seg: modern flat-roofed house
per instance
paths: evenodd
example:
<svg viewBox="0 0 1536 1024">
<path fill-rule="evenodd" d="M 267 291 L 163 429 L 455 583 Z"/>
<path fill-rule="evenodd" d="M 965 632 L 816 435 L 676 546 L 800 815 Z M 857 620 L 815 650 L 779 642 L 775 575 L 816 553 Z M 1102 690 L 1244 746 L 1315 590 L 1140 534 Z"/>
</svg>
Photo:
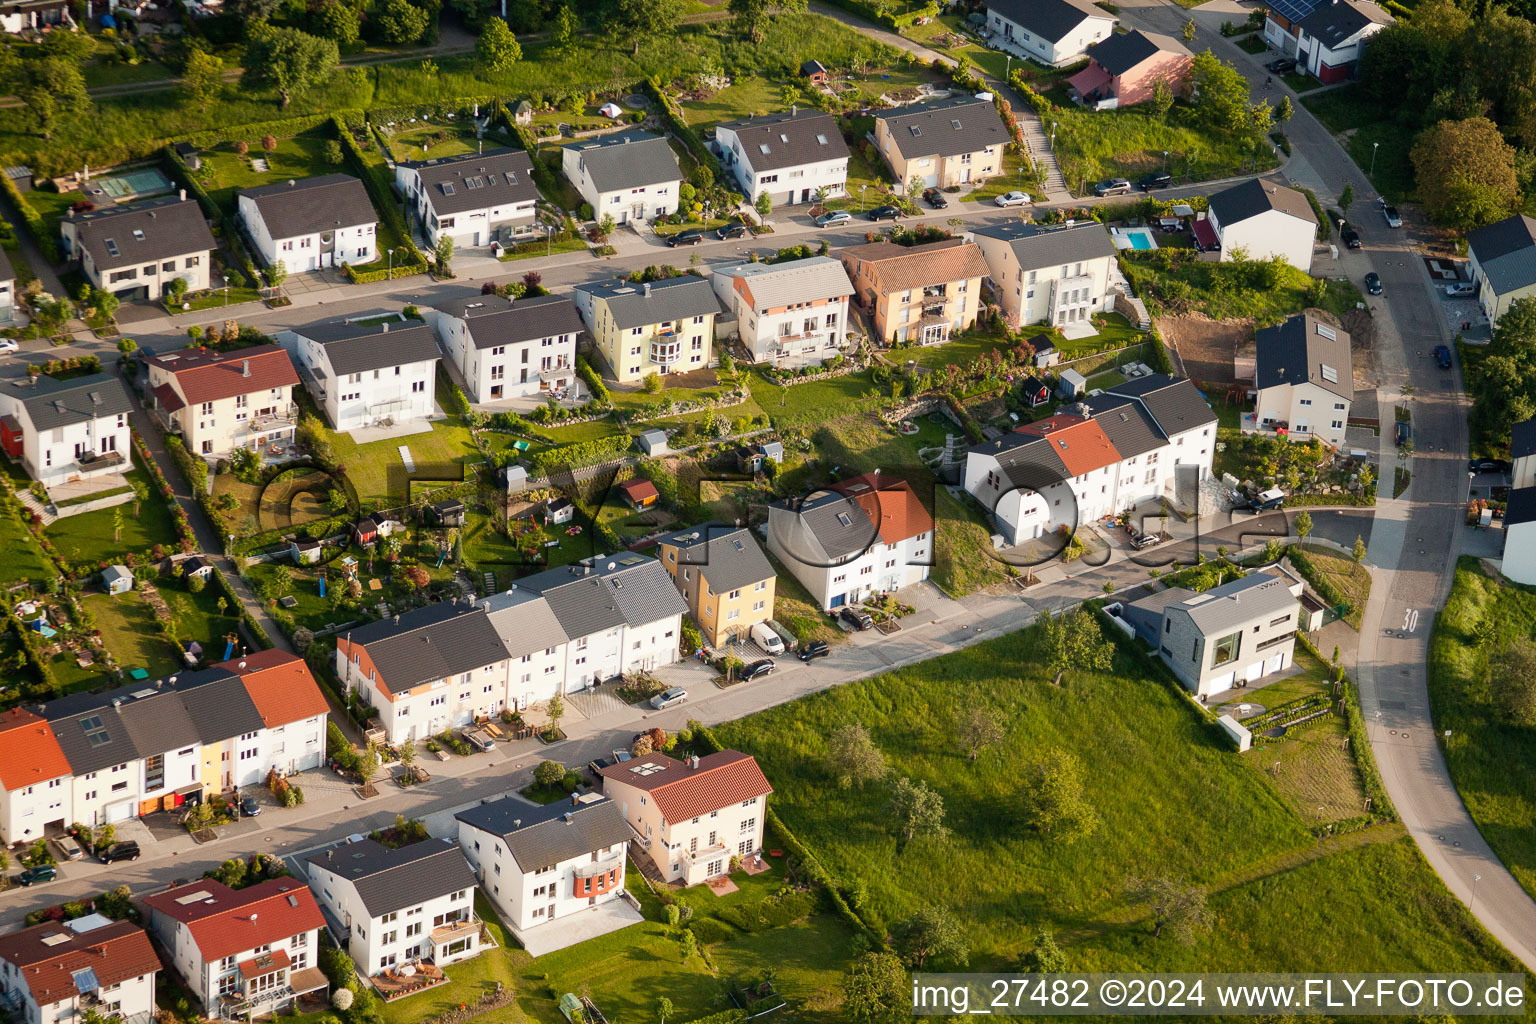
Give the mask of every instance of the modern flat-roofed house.
<svg viewBox="0 0 1536 1024">
<path fill-rule="evenodd" d="M 986 0 L 986 13 L 990 44 L 1051 66 L 1062 66 L 1081 58 L 1090 45 L 1109 37 L 1119 19 L 1088 0 Z"/>
<path fill-rule="evenodd" d="M 1266 6 L 1264 40 L 1285 55 L 1296 59 L 1301 70 L 1328 84 L 1341 82 L 1353 77 L 1367 40 L 1396 20 L 1384 8 L 1367 0 L 1278 0 Z"/>
<path fill-rule="evenodd" d="M 624 901 L 627 844 L 634 835 L 617 804 L 601 795 L 573 795 L 571 799 L 537 807 L 514 797 L 484 802 L 456 814 L 459 845 L 486 894 L 524 946 L 537 955 L 640 922 L 644 917 Z M 581 914 L 579 929 L 567 919 Z"/>
<path fill-rule="evenodd" d="M 631 853 L 642 867 L 664 881 L 690 886 L 727 873 L 733 856 L 749 859 L 762 851 L 767 798 L 773 790 L 754 758 L 736 750 L 724 750 L 684 762 L 656 753 L 601 769 L 603 794 L 616 803 L 637 837 L 631 840 Z"/>
<path fill-rule="evenodd" d="M 844 195 L 849 152 L 835 118 L 831 114 L 810 108 L 803 112 L 797 109 L 719 124 L 714 135 L 724 168 L 733 175 L 749 203 L 766 192 L 776 207 L 814 202 L 821 188 L 829 199 Z"/>
<path fill-rule="evenodd" d="M 278 333 L 278 338 L 294 363 L 302 381 L 334 430 L 347 431 L 383 424 L 425 420 L 436 412 L 434 396 L 436 368 L 439 352 L 432 328 L 423 322 L 404 318 L 374 322 L 344 320 L 311 324 Z"/>
<path fill-rule="evenodd" d="M 159 300 L 173 278 L 185 279 L 188 291 L 202 291 L 211 287 L 211 252 L 217 245 L 197 202 L 186 199 L 186 193 L 79 213 L 70 212 L 59 225 L 65 248 L 92 286 L 109 291 L 126 300 Z"/>
<path fill-rule="evenodd" d="M 775 264 L 753 262 L 717 269 L 710 278 L 716 294 L 729 314 L 734 316 L 742 343 L 752 352 L 754 360 L 792 369 L 832 358 L 849 345 L 848 303 L 854 288 L 840 260 L 821 256 Z"/>
<path fill-rule="evenodd" d="M 1241 251 L 1249 260 L 1265 260 L 1278 255 L 1295 268 L 1305 272 L 1310 271 L 1318 224 L 1307 198 L 1297 190 L 1258 179 L 1252 179 L 1210 196 L 1207 219 L 1195 223 L 1197 240 L 1202 236 L 1202 225 L 1218 239 L 1222 261 L 1231 261 Z"/>
<path fill-rule="evenodd" d="M 1257 330 L 1255 338 L 1257 400 L 1253 416 L 1257 429 L 1304 442 L 1315 438 L 1336 449 L 1343 445 L 1354 392 L 1350 335 L 1341 329 L 1318 320 L 1310 314 L 1298 314 L 1278 325 Z"/>
<path fill-rule="evenodd" d="M 1135 105 L 1151 100 L 1158 84 L 1164 84 L 1173 98 L 1182 95 L 1193 60 L 1192 54 L 1183 44 L 1169 36 L 1135 29 L 1127 33 L 1113 33 L 1088 48 L 1089 65 L 1069 79 L 1069 85 L 1078 101 L 1096 109 L 1117 109 Z"/>
<path fill-rule="evenodd" d="M 236 891 L 214 879 L 201 879 L 141 898 L 149 912 L 147 926 L 171 956 L 171 965 L 210 1017 L 228 1019 L 278 1012 L 293 1006 L 301 995 L 323 995 L 330 984 L 318 966 L 320 932 L 326 923 L 311 891 L 298 878 L 272 878 Z"/>
<path fill-rule="evenodd" d="M 1509 490 L 1503 522 L 1504 546 L 1500 569 L 1504 576 L 1517 583 L 1536 586 L 1536 485 L 1514 486 Z"/>
<path fill-rule="evenodd" d="M 645 283 L 584 284 L 575 288 L 574 299 L 612 378 L 624 384 L 643 380 L 648 375 L 701 370 L 714 364 L 712 344 L 716 319 L 722 309 L 708 280 L 685 274 L 671 279 Z"/>
<path fill-rule="evenodd" d="M 131 431 L 128 419 L 132 409 L 131 399 L 120 377 L 99 373 L 62 381 L 49 376 L 19 379 L 0 386 L 0 445 L 11 458 L 19 459 L 29 475 L 46 487 L 125 472 L 130 466 Z"/>
<path fill-rule="evenodd" d="M 484 295 L 439 303 L 436 326 L 449 360 L 459 369 L 472 403 L 489 404 L 516 399 L 536 399 L 551 392 L 573 387 L 576 382 L 576 346 L 583 325 L 570 298 L 557 295 L 513 299 L 495 295 Z"/>
<path fill-rule="evenodd" d="M 1111 269 L 1117 267 L 1115 246 L 1106 228 L 1096 221 L 1066 227 L 1048 228 L 1031 224 L 1007 223 L 971 228 L 967 237 L 980 249 L 993 284 L 994 294 L 1007 319 L 1016 329 L 1025 325 L 1043 323 L 1058 327 L 1091 323 L 1092 315 L 1113 310 L 1115 291 L 1110 279 Z"/>
<path fill-rule="evenodd" d="M 482 926 L 472 909 L 476 878 L 458 847 L 445 840 L 431 838 L 393 850 L 371 839 L 340 844 L 307 856 L 305 863 L 310 890 L 346 933 L 346 949 L 362 975 L 371 978 L 425 961 L 439 968 L 479 955 L 482 947 Z"/>
<path fill-rule="evenodd" d="M 948 341 L 952 333 L 973 327 L 982 303 L 981 283 L 990 271 L 978 245 L 954 238 L 908 247 L 889 242 L 874 242 L 842 249 L 839 254 L 863 309 L 870 313 L 877 339 L 886 345 L 937 344 Z"/>
<path fill-rule="evenodd" d="M 920 179 L 920 188 L 945 187 L 983 181 L 1001 172 L 1004 147 L 1012 140 L 992 100 L 971 96 L 962 96 L 875 112 L 875 145 L 904 189 L 914 178 Z"/>
<path fill-rule="evenodd" d="M 777 574 L 747 527 L 709 521 L 659 538 L 657 557 L 672 579 L 707 642 L 711 647 L 720 647 L 734 639 L 746 639 L 752 626 L 773 618 Z"/>
<path fill-rule="evenodd" d="M 597 221 L 610 214 L 617 223 L 644 222 L 678 210 L 682 173 L 669 143 L 664 137 L 637 130 L 628 130 L 619 133 L 569 144 L 562 150 L 562 171 L 591 208 Z"/>
<path fill-rule="evenodd" d="M 300 380 L 288 353 L 275 344 L 222 352 L 204 349 L 175 351 L 146 358 L 151 408 L 171 430 L 179 433 L 189 452 L 206 457 L 224 456 L 237 447 L 259 452 L 266 446 L 287 444 L 294 437 L 296 413 L 292 389 Z"/>
<path fill-rule="evenodd" d="M 1536 219 L 1523 213 L 1474 230 L 1468 234 L 1469 278 L 1478 287 L 1477 300 L 1491 325 L 1496 326 L 1500 317 L 1518 299 L 1536 296 Z"/>
<path fill-rule="evenodd" d="M 1513 424 L 1511 428 L 1510 454 L 1511 468 L 1511 488 L 1515 489 L 1536 486 L 1536 417 Z"/>
<path fill-rule="evenodd" d="M 1122 614 L 1141 636 L 1158 649 L 1159 655 L 1186 688 L 1201 698 L 1253 682 L 1291 666 L 1300 610 L 1301 582 L 1256 572 L 1239 580 L 1199 593 L 1182 588 L 1171 588 L 1126 606 Z"/>
<path fill-rule="evenodd" d="M 129 1024 L 150 1024 L 156 1011 L 155 979 L 162 966 L 145 930 L 127 921 L 111 921 L 98 913 L 65 922 L 46 922 L 0 936 L 0 993 L 26 1024 L 62 1024 L 80 1019 L 87 1010 Z"/>
<path fill-rule="evenodd" d="M 371 262 L 377 258 L 377 214 L 362 181 L 342 172 L 242 190 L 237 195 L 238 217 L 266 266 L 283 265 L 290 274 Z"/>
<path fill-rule="evenodd" d="M 74 26 L 74 21 L 70 15 L 68 0 L 18 0 L 0 9 L 0 31 L 16 35 L 28 31 L 40 31 L 56 26 L 67 25 Z"/>
<path fill-rule="evenodd" d="M 498 240 L 509 244 L 534 233 L 539 192 L 533 180 L 531 158 L 521 149 L 499 148 L 487 152 L 398 163 L 395 172 L 396 183 L 420 223 L 430 245 L 435 247 L 443 236 L 451 238 L 456 248 L 481 247 Z"/>
</svg>

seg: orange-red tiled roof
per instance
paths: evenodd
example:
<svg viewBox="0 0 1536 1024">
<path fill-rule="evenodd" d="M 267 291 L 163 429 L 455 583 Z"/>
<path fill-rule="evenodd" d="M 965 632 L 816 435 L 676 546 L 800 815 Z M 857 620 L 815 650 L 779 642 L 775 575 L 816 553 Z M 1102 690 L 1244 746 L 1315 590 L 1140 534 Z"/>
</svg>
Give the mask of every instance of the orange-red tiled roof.
<svg viewBox="0 0 1536 1024">
<path fill-rule="evenodd" d="M 279 949 L 241 962 L 239 966 L 243 976 L 249 979 L 291 967 L 291 960 L 286 950 Z"/>
<path fill-rule="evenodd" d="M 636 502 L 659 497 L 659 493 L 653 482 L 645 479 L 637 478 L 626 481 L 618 486 L 629 500 Z"/>
<path fill-rule="evenodd" d="M 878 528 L 881 541 L 886 544 L 894 544 L 934 529 L 932 517 L 910 485 L 906 480 L 878 474 L 865 474 L 830 485 L 830 489 L 853 498 Z"/>
<path fill-rule="evenodd" d="M 882 294 L 898 291 L 916 290 L 933 285 L 974 279 L 987 276 L 989 270 L 978 246 L 957 237 L 909 247 L 887 242 L 868 243 L 843 249 L 839 253 L 852 274 L 860 262 L 868 263 Z"/>
<path fill-rule="evenodd" d="M 275 344 L 228 351 L 201 350 L 176 352 L 149 358 L 148 362 L 173 374 L 186 403 L 193 405 L 300 383 L 296 371 L 287 353 Z"/>
<path fill-rule="evenodd" d="M 329 706 L 303 659 L 273 648 L 221 663 L 217 666 L 238 674 L 267 727 L 275 727 L 327 713 Z"/>
<path fill-rule="evenodd" d="M 115 922 L 78 934 L 65 925 L 54 923 L 41 924 L 0 937 L 0 959 L 13 964 L 37 1005 L 47 1006 L 80 994 L 75 979 L 76 972 L 90 968 L 102 989 L 161 969 L 161 964 L 144 930 L 128 922 Z"/>
<path fill-rule="evenodd" d="M 1097 421 L 1074 416 L 1058 414 L 1047 420 L 1031 424 L 1026 428 L 1020 428 L 1019 432 L 1043 436 L 1050 442 L 1052 449 L 1072 476 L 1080 476 L 1121 461 L 1120 454 Z"/>
<path fill-rule="evenodd" d="M 276 878 L 237 891 L 211 879 L 202 879 L 146 898 L 142 901 L 153 910 L 187 926 L 204 961 L 211 962 L 265 945 L 283 942 L 297 934 L 324 927 L 323 917 L 309 888 L 294 878 Z M 186 899 L 205 892 L 207 899 L 190 900 Z"/>
<path fill-rule="evenodd" d="M 602 773 L 605 778 L 647 791 L 668 823 L 684 821 L 756 797 L 768 796 L 773 790 L 753 757 L 734 750 L 724 750 L 700 758 L 696 768 L 661 754 L 655 754 L 603 768 Z"/>
<path fill-rule="evenodd" d="M 52 731 L 40 716 L 20 708 L 14 708 L 0 715 L 0 786 L 11 792 L 48 780 L 72 775 L 72 770 Z"/>
</svg>

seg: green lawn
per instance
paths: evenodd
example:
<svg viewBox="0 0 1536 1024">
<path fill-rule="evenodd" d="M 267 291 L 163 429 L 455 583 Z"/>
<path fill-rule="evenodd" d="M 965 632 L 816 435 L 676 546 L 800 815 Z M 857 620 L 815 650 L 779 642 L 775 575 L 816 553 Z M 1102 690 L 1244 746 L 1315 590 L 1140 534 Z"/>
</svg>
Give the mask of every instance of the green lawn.
<svg viewBox="0 0 1536 1024">
<path fill-rule="evenodd" d="M 244 140 L 250 148 L 244 157 L 235 151 L 235 142 L 222 143 L 201 153 L 202 167 L 193 174 L 217 205 L 232 217 L 236 211 L 236 193 L 241 190 L 285 181 L 335 173 L 342 170 L 340 166 L 329 164 L 324 157 L 325 145 L 329 138 L 328 130 L 276 140 L 276 148 L 270 152 L 263 151 L 260 135 Z M 268 168 L 264 173 L 251 167 L 253 160 L 264 160 Z"/>
<path fill-rule="evenodd" d="M 442 125 L 427 125 L 387 134 L 386 138 L 393 158 L 399 161 L 421 161 L 476 152 L 478 143 L 472 123 L 466 120 Z M 500 131 L 488 131 L 483 141 L 486 148 L 516 146 L 515 142 L 509 139 Z"/>
<path fill-rule="evenodd" d="M 475 1005 L 483 993 L 492 992 L 499 986 L 512 987 L 516 985 L 514 963 L 519 957 L 526 958 L 500 920 L 493 907 L 480 890 L 475 889 L 475 913 L 486 924 L 500 948 L 484 950 L 478 957 L 444 968 L 449 983 L 414 996 L 381 1005 L 380 1011 L 386 1024 L 412 1024 L 457 1008 L 461 1004 Z"/>
<path fill-rule="evenodd" d="M 1365 98 L 1360 86 L 1352 84 L 1303 96 L 1301 102 L 1331 131 L 1339 135 L 1349 131 L 1348 140 L 1341 140 L 1356 165 L 1366 172 L 1379 192 L 1397 203 L 1416 199 L 1416 182 L 1410 154 L 1417 131 L 1398 123 L 1396 111 L 1383 110 Z"/>
<path fill-rule="evenodd" d="M 1452 590 L 1432 632 L 1428 659 L 1429 691 L 1437 735 L 1451 734 L 1440 742 L 1448 768 L 1473 819 L 1498 856 L 1527 891 L 1536 896 L 1536 795 L 1529 783 L 1536 766 L 1536 731 L 1514 725 L 1499 711 L 1489 677 L 1490 658 L 1518 638 L 1536 636 L 1536 591 L 1490 578 L 1480 570 L 1474 558 L 1460 558 Z"/>
<path fill-rule="evenodd" d="M 348 433 L 327 432 L 327 436 L 354 487 L 360 501 L 391 499 L 402 501 L 409 497 L 408 479 L 428 481 L 463 480 L 466 465 L 482 461 L 468 428 L 456 416 L 432 422 L 432 431 L 358 445 Z M 409 448 L 416 471 L 415 477 L 408 477 L 399 450 L 401 444 Z M 438 404 L 444 406 L 443 374 L 439 371 Z"/>
<path fill-rule="evenodd" d="M 1304 545 L 1305 556 L 1317 572 L 1342 593 L 1353 609 L 1345 618 L 1346 623 L 1358 630 L 1365 605 L 1368 599 L 1371 583 L 1370 574 L 1365 568 L 1330 548 L 1325 548 L 1319 545 Z"/>
<path fill-rule="evenodd" d="M 824 422 L 833 409 L 839 415 L 877 409 L 886 400 L 876 395 L 873 383 L 867 370 L 824 380 L 785 387 L 773 384 L 766 377 L 754 372 L 750 384 L 753 396 L 777 429 L 813 426 Z"/>
<path fill-rule="evenodd" d="M 11 515 L 0 515 L 0 544 L 6 552 L 6 557 L 0 561 L 0 585 L 8 586 L 23 580 L 30 580 L 39 583 L 55 575 L 57 570 L 38 544 L 28 527 Z"/>
<path fill-rule="evenodd" d="M 101 561 L 120 561 L 129 552 L 141 554 L 158 545 L 173 549 L 178 543 L 174 520 L 168 502 L 152 490 L 135 515 L 133 501 L 114 508 L 97 510 L 57 520 L 45 530 L 63 559 L 71 563 L 95 564 Z M 142 470 L 134 469 L 124 476 L 147 482 Z"/>
<path fill-rule="evenodd" d="M 1319 306 L 1338 316 L 1353 308 L 1362 298 L 1358 288 L 1348 280 L 1317 279 L 1287 264 L 1276 269 L 1277 283 L 1271 287 L 1262 280 L 1262 269 L 1258 263 L 1213 262 L 1197 260 L 1186 250 L 1160 250 L 1154 254 L 1129 256 L 1124 261 L 1134 288 L 1157 311 L 1170 313 L 1199 312 L 1214 319 L 1253 317 L 1261 324 L 1273 324 L 1310 306 Z"/>
<path fill-rule="evenodd" d="M 157 582 L 157 591 L 176 617 L 178 637 L 183 640 L 195 640 L 203 647 L 206 660 L 212 661 L 221 658 L 225 644 L 225 637 L 238 631 L 239 618 L 227 604 L 222 615 L 217 604 L 223 595 L 210 585 L 195 594 L 186 589 L 185 581 L 161 577 Z"/>
<path fill-rule="evenodd" d="M 969 970 L 1012 970 L 1036 927 L 1053 928 L 1073 970 L 1305 970 L 1324 962 L 1337 970 L 1502 969 L 1513 962 L 1446 891 L 1398 829 L 1386 827 L 1322 847 L 1261 773 L 1252 770 L 1170 685 L 1151 677 L 1141 661 L 1121 653 L 1109 673 L 1068 670 L 1063 687 L 1053 686 L 1033 631 L 1023 631 L 863 682 L 849 684 L 716 728 L 721 743 L 754 754 L 773 783 L 776 811 L 841 884 L 865 896 L 866 913 L 878 928 L 887 928 L 927 905 L 953 909 L 972 948 Z M 839 791 L 825 764 L 828 733 L 854 720 L 862 723 L 891 762 L 892 776 L 925 781 L 943 798 L 949 837 L 897 842 L 888 810 L 890 782 Z M 1033 834 L 1017 815 L 1020 757 L 1070 750 L 1083 761 L 1085 796 L 1101 821 L 1093 837 L 1070 845 Z M 1213 924 L 1191 945 L 1153 936 L 1139 909 L 1127 904 L 1123 886 L 1135 875 L 1177 876 L 1210 889 Z M 1005 734 L 1001 744 L 972 763 L 954 739 L 957 717 L 972 699 L 992 706 Z"/>
<path fill-rule="evenodd" d="M 118 595 L 95 594 L 82 598 L 82 604 L 96 617 L 105 648 L 111 652 L 126 669 L 144 668 L 151 678 L 159 678 L 175 672 L 181 665 L 170 645 L 165 642 L 150 607 L 136 591 Z"/>
</svg>

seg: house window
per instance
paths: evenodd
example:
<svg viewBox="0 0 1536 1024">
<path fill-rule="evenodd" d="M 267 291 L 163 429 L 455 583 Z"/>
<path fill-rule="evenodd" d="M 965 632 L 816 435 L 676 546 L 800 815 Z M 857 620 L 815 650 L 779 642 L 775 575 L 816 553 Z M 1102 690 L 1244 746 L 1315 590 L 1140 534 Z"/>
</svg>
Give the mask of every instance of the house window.
<svg viewBox="0 0 1536 1024">
<path fill-rule="evenodd" d="M 1214 646 L 1211 668 L 1219 667 L 1235 660 L 1239 652 L 1241 636 L 1241 630 L 1219 639 Z"/>
</svg>

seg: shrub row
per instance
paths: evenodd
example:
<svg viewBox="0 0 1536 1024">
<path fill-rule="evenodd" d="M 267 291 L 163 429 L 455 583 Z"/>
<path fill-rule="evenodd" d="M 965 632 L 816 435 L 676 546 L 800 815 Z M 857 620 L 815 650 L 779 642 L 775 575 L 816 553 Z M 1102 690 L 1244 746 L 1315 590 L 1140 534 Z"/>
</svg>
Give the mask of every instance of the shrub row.
<svg viewBox="0 0 1536 1024">
<path fill-rule="evenodd" d="M 1318 240 L 1327 241 L 1331 234 L 1331 224 L 1316 195 L 1310 188 L 1302 187 L 1300 189 L 1306 197 L 1311 207 L 1319 227 Z"/>
<path fill-rule="evenodd" d="M 260 279 L 254 262 L 245 244 L 238 226 L 213 200 L 172 145 L 167 144 L 162 151 L 162 158 L 168 175 L 172 180 L 184 183 L 187 190 L 197 202 L 205 217 L 217 224 L 222 237 L 252 283 L 259 284 Z"/>
<path fill-rule="evenodd" d="M 937 3 L 930 2 L 920 9 L 909 11 L 902 14 L 893 14 L 884 6 L 864 0 L 827 0 L 831 5 L 858 15 L 870 21 L 892 29 L 899 29 L 912 26 L 919 18 L 926 17 L 933 18 L 938 16 L 939 8 Z"/>
<path fill-rule="evenodd" d="M 690 1024 L 744 1024 L 748 1019 L 746 1011 L 738 1008 L 732 1008 L 687 1022 Z"/>
<path fill-rule="evenodd" d="M 514 116 L 503 100 L 496 101 L 493 123 L 499 119 L 506 129 L 529 155 L 532 166 L 532 173 L 536 184 L 545 197 L 553 201 L 553 197 L 562 195 L 559 183 L 553 176 L 539 154 L 536 140 L 529 130 L 516 124 Z"/>
<path fill-rule="evenodd" d="M 1350 492 L 1334 494 L 1323 493 L 1317 494 L 1295 494 L 1287 496 L 1283 506 L 1287 508 L 1313 506 L 1337 506 L 1341 505 L 1356 506 L 1371 506 L 1375 504 L 1376 488 L 1372 487 L 1358 494 Z"/>
<path fill-rule="evenodd" d="M 537 453 L 528 459 L 528 471 L 531 478 L 547 477 L 549 473 L 563 467 L 577 468 L 599 464 L 620 457 L 632 447 L 633 439 L 627 432 L 601 438 L 569 444 Z"/>
<path fill-rule="evenodd" d="M 51 693 L 58 693 L 59 685 L 48 659 L 43 657 L 41 651 L 41 634 L 26 627 L 8 605 L 0 604 L 0 629 L 11 629 L 16 635 L 17 641 L 23 651 L 25 659 L 35 672 L 42 688 Z"/>
<path fill-rule="evenodd" d="M 972 443 L 980 443 L 985 439 L 981 427 L 976 422 L 959 398 L 954 392 L 944 394 L 944 400 L 953 412 L 960 425 L 966 432 Z"/>
<path fill-rule="evenodd" d="M 138 464 L 150 478 L 159 494 L 171 510 L 178 536 L 179 544 L 183 553 L 190 553 L 196 549 L 197 541 L 186 512 L 176 500 L 173 489 L 153 459 L 143 438 L 136 432 L 131 432 L 131 441 Z"/>
<path fill-rule="evenodd" d="M 739 933 L 734 929 L 712 918 L 696 917 L 687 923 L 688 929 L 693 932 L 700 946 L 705 946 L 734 939 Z"/>
<path fill-rule="evenodd" d="M 14 181 L 8 176 L 0 174 L 0 185 L 4 190 L 6 196 L 25 222 L 27 227 L 40 251 L 50 263 L 57 264 L 60 259 L 59 242 L 48 229 L 41 215 L 25 198 Z"/>
<path fill-rule="evenodd" d="M 611 394 L 586 357 L 582 355 L 577 355 L 577 372 L 590 391 L 596 401 L 606 404 L 611 404 Z"/>
<path fill-rule="evenodd" d="M 425 272 L 427 260 L 416 246 L 406 223 L 392 196 L 382 193 L 378 180 L 370 171 L 364 154 L 353 136 L 351 128 L 341 116 L 332 116 L 331 126 L 341 146 L 348 170 L 362 181 L 382 221 L 403 240 L 403 247 L 409 251 L 409 258 L 403 262 L 408 269 L 411 264 L 418 265 L 414 273 Z M 410 275 L 395 273 L 386 268 L 377 279 Z M 372 280 L 372 272 L 364 274 Z M 351 275 L 355 282 L 359 275 Z M 395 270 L 403 269 L 398 265 Z"/>
<path fill-rule="evenodd" d="M 1288 558 L 1295 569 L 1330 606 L 1342 606 L 1348 613 L 1356 610 L 1343 592 L 1324 574 L 1315 566 L 1299 545 L 1292 545 L 1287 552 Z"/>
<path fill-rule="evenodd" d="M 316 128 L 330 121 L 339 120 L 350 125 L 361 125 L 365 118 L 364 111 L 356 109 L 342 109 L 334 111 L 259 123 L 226 126 L 173 137 L 165 141 L 167 145 L 179 142 L 187 142 L 198 148 L 209 148 L 224 142 L 255 141 L 266 135 L 271 135 L 277 138 L 291 138 Z"/>
<path fill-rule="evenodd" d="M 680 107 L 660 86 L 659 80 L 653 77 L 643 81 L 645 89 L 661 108 L 663 122 L 681 140 L 698 163 L 711 171 L 717 181 L 724 181 L 724 173 L 717 159 L 704 143 L 697 130 L 687 124 Z M 754 197 L 747 197 L 749 203 Z"/>
</svg>

